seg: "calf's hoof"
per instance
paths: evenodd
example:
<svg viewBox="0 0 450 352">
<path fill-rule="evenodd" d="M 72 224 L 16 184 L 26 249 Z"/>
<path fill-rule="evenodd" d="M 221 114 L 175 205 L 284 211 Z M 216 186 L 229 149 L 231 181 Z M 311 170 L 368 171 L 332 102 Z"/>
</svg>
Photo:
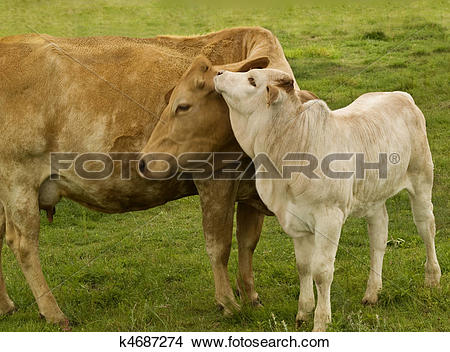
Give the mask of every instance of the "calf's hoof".
<svg viewBox="0 0 450 352">
<path fill-rule="evenodd" d="M 297 330 L 301 328 L 307 321 L 308 320 L 296 319 L 295 325 L 295 329 L 297 329 Z"/>
<path fill-rule="evenodd" d="M 296 328 L 300 328 L 303 324 L 304 323 L 310 320 L 312 316 L 312 313 L 304 312 L 303 311 L 299 311 L 296 316 Z"/>
<path fill-rule="evenodd" d="M 320 324 L 316 326 L 316 324 L 314 324 L 314 328 L 313 328 L 312 332 L 326 332 L 326 324 Z"/>
<path fill-rule="evenodd" d="M 429 264 L 431 265 L 426 264 L 425 267 L 425 286 L 430 287 L 439 287 L 440 284 L 441 272 L 440 268 L 438 264 L 433 265 Z"/>
<path fill-rule="evenodd" d="M 331 313 L 325 314 L 318 314 L 316 310 L 315 314 L 314 325 L 312 332 L 325 332 L 329 323 L 331 323 Z"/>
<path fill-rule="evenodd" d="M 425 279 L 425 286 L 431 288 L 436 288 L 440 287 L 440 280 L 438 279 Z"/>
<path fill-rule="evenodd" d="M 432 288 L 439 287 L 440 285 L 440 275 L 430 275 L 425 277 L 425 286 L 428 287 Z"/>
<path fill-rule="evenodd" d="M 378 301 L 378 294 L 374 293 L 376 294 L 367 294 L 363 297 L 362 302 L 363 305 L 375 305 Z"/>
</svg>

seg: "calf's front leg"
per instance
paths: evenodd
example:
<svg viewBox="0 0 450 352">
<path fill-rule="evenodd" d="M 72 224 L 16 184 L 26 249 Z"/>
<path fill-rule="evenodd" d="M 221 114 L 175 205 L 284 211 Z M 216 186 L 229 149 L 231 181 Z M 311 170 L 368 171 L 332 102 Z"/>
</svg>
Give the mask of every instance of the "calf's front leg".
<svg viewBox="0 0 450 352">
<path fill-rule="evenodd" d="M 325 216 L 316 217 L 316 223 L 314 235 L 314 248 L 311 267 L 313 279 L 315 283 L 317 291 L 317 304 L 314 316 L 314 326 L 313 331 L 326 331 L 327 326 L 331 321 L 331 308 L 330 293 L 334 270 L 334 263 L 339 241 L 341 229 L 343 223 L 342 216 L 339 212 L 334 212 L 328 211 Z"/>
<path fill-rule="evenodd" d="M 311 265 L 314 248 L 314 236 L 311 232 L 298 233 L 296 237 L 293 238 L 297 266 L 300 282 L 300 291 L 298 305 L 298 312 L 296 318 L 296 322 L 297 328 L 303 322 L 309 320 L 314 309 L 315 305 L 315 301 L 313 287 L 313 281 Z"/>
</svg>

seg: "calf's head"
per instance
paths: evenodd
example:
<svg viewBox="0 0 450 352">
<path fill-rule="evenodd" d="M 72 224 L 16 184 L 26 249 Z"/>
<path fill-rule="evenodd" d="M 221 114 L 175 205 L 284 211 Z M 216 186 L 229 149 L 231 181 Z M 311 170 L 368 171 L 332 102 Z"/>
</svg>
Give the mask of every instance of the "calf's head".
<svg viewBox="0 0 450 352">
<path fill-rule="evenodd" d="M 254 137 L 259 133 L 261 128 L 265 129 L 270 128 L 274 118 L 279 112 L 281 108 L 285 109 L 283 102 L 290 100 L 293 106 L 297 109 L 301 106 L 302 99 L 301 92 L 294 90 L 294 81 L 291 76 L 282 71 L 273 69 L 264 69 L 262 70 L 252 70 L 240 73 L 225 71 L 219 72 L 214 79 L 216 91 L 221 94 L 229 107 L 232 127 L 235 135 L 239 143 L 246 153 L 253 157 L 250 146 L 253 142 Z"/>
<path fill-rule="evenodd" d="M 238 72 L 220 71 L 214 78 L 215 90 L 222 95 L 230 109 L 235 110 L 243 115 L 251 115 L 257 110 L 268 110 L 282 102 L 289 94 L 294 92 L 294 81 L 292 77 L 286 73 L 282 71 L 274 69 L 266 69 L 262 70 L 251 70 L 247 72 Z"/>
</svg>

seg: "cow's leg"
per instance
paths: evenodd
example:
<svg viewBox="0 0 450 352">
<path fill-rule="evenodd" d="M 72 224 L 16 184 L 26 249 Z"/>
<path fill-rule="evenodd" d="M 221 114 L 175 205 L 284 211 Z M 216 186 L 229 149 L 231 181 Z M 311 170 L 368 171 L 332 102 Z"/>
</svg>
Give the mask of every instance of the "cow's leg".
<svg viewBox="0 0 450 352">
<path fill-rule="evenodd" d="M 433 213 L 433 205 L 431 201 L 431 194 L 432 184 L 422 180 L 422 182 L 413 183 L 414 189 L 409 192 L 414 221 L 419 234 L 422 238 L 425 244 L 427 257 L 425 265 L 425 285 L 432 287 L 439 286 L 441 271 L 438 261 L 435 248 L 435 219 Z"/>
<path fill-rule="evenodd" d="M 258 295 L 255 289 L 252 265 L 252 260 L 253 254 L 260 237 L 264 218 L 264 215 L 256 209 L 251 206 L 244 203 L 239 203 L 237 209 L 237 227 L 236 234 L 238 245 L 239 269 L 237 284 L 239 293 L 243 301 L 250 302 L 253 306 L 257 307 L 261 305 Z"/>
<path fill-rule="evenodd" d="M 19 187 L 15 187 L 15 191 L 5 203 L 6 223 L 6 242 L 13 252 L 30 287 L 38 305 L 40 314 L 45 317 L 48 322 L 58 323 L 64 328 L 68 328 L 68 321 L 60 309 L 44 277 L 41 267 L 38 250 L 38 241 L 40 222 L 37 192 Z"/>
<path fill-rule="evenodd" d="M 5 216 L 2 204 L 0 202 L 0 315 L 7 314 L 14 311 L 15 307 L 13 302 L 9 297 L 7 293 L 6 287 L 2 271 L 2 263 L 1 259 L 2 253 L 3 241 L 5 236 L 6 226 Z"/>
<path fill-rule="evenodd" d="M 363 304 L 375 304 L 378 299 L 378 294 L 382 287 L 382 272 L 383 260 L 386 247 L 388 232 L 388 216 L 385 204 L 382 205 L 382 206 L 370 214 L 367 218 L 367 223 L 370 246 L 370 271 L 365 294 L 363 300 L 362 299 Z"/>
<path fill-rule="evenodd" d="M 297 267 L 300 281 L 300 291 L 298 305 L 298 312 L 296 318 L 296 323 L 298 327 L 303 321 L 307 321 L 310 317 L 315 307 L 315 301 L 313 287 L 313 280 L 311 268 L 312 257 L 314 252 L 314 247 L 315 243 L 313 234 L 309 232 L 305 232 L 298 237 L 293 238 L 296 260 Z"/>
<path fill-rule="evenodd" d="M 219 181 L 209 180 L 195 181 L 200 198 L 203 216 L 203 227 L 206 244 L 206 248 L 211 264 L 213 272 L 215 284 L 215 297 L 218 305 L 224 309 L 224 314 L 229 315 L 238 310 L 239 306 L 236 301 L 229 279 L 227 266 L 231 248 L 233 227 L 234 207 L 238 183 L 234 181 L 223 180 Z"/>
<path fill-rule="evenodd" d="M 313 331 L 326 331 L 327 324 L 331 321 L 331 310 L 330 293 L 334 270 L 334 263 L 343 221 L 337 212 L 333 216 L 330 211 L 327 214 L 316 219 L 316 224 L 314 236 L 314 251 L 312 261 L 312 274 L 317 290 L 317 304 L 314 316 L 314 326 Z"/>
</svg>

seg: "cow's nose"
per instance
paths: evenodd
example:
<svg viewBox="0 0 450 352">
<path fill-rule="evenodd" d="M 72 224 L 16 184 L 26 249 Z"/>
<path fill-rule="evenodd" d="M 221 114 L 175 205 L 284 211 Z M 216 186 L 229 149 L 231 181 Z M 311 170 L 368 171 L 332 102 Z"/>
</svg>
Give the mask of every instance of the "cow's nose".
<svg viewBox="0 0 450 352">
<path fill-rule="evenodd" d="M 222 75 L 224 72 L 224 70 L 220 70 L 217 72 L 217 76 Z"/>
</svg>

